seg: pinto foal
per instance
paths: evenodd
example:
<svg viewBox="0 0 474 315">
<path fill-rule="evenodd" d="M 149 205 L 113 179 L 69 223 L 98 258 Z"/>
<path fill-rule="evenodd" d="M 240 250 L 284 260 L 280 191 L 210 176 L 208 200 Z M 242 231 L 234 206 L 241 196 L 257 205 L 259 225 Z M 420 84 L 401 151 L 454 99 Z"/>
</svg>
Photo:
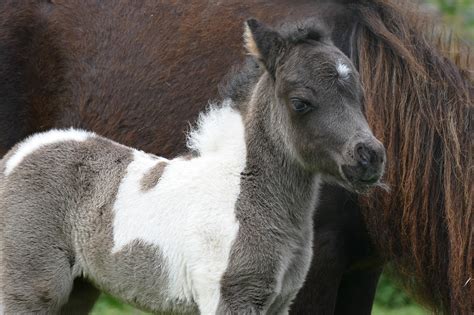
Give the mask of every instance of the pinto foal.
<svg viewBox="0 0 474 315">
<path fill-rule="evenodd" d="M 189 154 L 169 160 L 121 145 L 86 131 L 74 130 L 56 130 L 34 135 L 15 146 L 0 162 L 0 300 L 6 313 L 56 313 L 66 304 L 75 278 L 83 277 L 105 292 L 145 310 L 211 314 L 285 314 L 305 278 L 312 255 L 312 217 L 321 180 L 330 180 L 358 192 L 378 183 L 383 171 L 385 155 L 383 147 L 373 136 L 361 111 L 361 89 L 357 73 L 350 61 L 330 42 L 322 29 L 312 24 L 289 25 L 277 33 L 254 20 L 248 20 L 245 34 L 246 49 L 253 59 L 232 83 L 241 86 L 238 97 L 226 100 L 201 115 L 197 127 L 189 136 Z"/>
</svg>

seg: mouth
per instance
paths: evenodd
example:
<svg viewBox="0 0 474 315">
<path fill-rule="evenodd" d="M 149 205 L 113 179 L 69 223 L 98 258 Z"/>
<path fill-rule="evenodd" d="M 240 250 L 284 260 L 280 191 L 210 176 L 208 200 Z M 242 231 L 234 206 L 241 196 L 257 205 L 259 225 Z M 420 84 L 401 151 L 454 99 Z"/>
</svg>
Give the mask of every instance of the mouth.
<svg viewBox="0 0 474 315">
<path fill-rule="evenodd" d="M 385 191 L 389 191 L 388 185 L 387 185 L 381 181 L 381 175 L 368 181 L 360 180 L 350 180 L 341 172 L 335 176 L 326 174 L 324 178 L 327 183 L 331 183 L 335 185 L 339 185 L 349 191 L 358 194 L 367 194 L 371 190 L 375 188 L 380 188 Z"/>
<path fill-rule="evenodd" d="M 376 172 L 369 176 L 356 176 L 350 172 L 347 171 L 343 165 L 340 170 L 340 176 L 342 180 L 342 185 L 347 189 L 354 192 L 359 194 L 363 194 L 373 188 L 378 187 L 388 191 L 388 186 L 381 182 L 382 176 L 382 172 Z"/>
<path fill-rule="evenodd" d="M 379 180 L 375 181 L 377 182 L 366 183 L 362 181 L 354 182 L 345 181 L 342 185 L 344 188 L 357 194 L 366 194 L 373 189 L 377 188 L 381 188 L 383 190 L 387 192 L 389 191 L 389 186 Z"/>
<path fill-rule="evenodd" d="M 370 186 L 375 184 L 380 181 L 380 176 L 376 174 L 371 177 L 367 179 L 360 179 L 355 183 L 360 183 L 362 185 L 366 185 Z"/>
</svg>

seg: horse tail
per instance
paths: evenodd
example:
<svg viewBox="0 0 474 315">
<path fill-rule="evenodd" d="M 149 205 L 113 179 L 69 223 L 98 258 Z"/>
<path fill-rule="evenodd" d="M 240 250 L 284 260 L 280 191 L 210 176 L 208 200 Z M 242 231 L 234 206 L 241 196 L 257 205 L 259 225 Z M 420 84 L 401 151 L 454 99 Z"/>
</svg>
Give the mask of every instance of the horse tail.
<svg viewBox="0 0 474 315">
<path fill-rule="evenodd" d="M 469 52 L 469 47 L 439 26 L 439 22 L 424 11 L 414 8 L 410 1 L 378 0 L 345 1 L 352 9 L 358 23 L 350 38 L 356 55 L 356 59 L 366 93 L 366 114 L 375 134 L 386 145 L 388 157 L 386 180 L 392 189 L 389 194 L 378 191 L 368 198 L 364 198 L 366 220 L 372 238 L 407 288 L 434 310 L 451 314 L 472 314 L 474 310 L 474 273 L 473 269 L 474 241 L 472 136 L 473 132 L 473 99 L 474 91 L 472 74 L 469 70 L 473 57 Z"/>
<path fill-rule="evenodd" d="M 49 102 L 57 87 L 51 79 L 55 77 L 56 82 L 61 79 L 58 72 L 59 50 L 54 45 L 54 40 L 51 36 L 50 28 L 45 17 L 49 12 L 48 1 L 23 1 L 7 0 L 0 2 L 0 70 L 0 138 L 0 157 L 4 154 L 17 142 L 32 133 L 50 127 L 46 118 L 52 114 Z"/>
</svg>

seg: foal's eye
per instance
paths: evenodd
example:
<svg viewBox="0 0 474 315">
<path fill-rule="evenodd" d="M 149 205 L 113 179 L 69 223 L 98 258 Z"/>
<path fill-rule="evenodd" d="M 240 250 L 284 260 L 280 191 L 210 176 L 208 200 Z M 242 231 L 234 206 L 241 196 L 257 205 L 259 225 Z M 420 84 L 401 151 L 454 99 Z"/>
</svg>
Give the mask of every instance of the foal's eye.
<svg viewBox="0 0 474 315">
<path fill-rule="evenodd" d="M 293 110 L 298 113 L 306 113 L 312 110 L 313 109 L 311 105 L 309 105 L 309 103 L 300 99 L 293 98 L 295 99 L 291 99 L 291 105 Z"/>
</svg>

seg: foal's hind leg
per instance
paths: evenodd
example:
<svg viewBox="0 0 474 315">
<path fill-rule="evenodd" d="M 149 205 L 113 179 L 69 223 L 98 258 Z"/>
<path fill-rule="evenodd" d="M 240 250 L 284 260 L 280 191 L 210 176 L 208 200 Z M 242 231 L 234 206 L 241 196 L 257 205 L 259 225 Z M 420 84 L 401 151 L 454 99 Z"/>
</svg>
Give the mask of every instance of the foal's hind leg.
<svg viewBox="0 0 474 315">
<path fill-rule="evenodd" d="M 16 244 L 15 248 L 6 243 L 3 261 L 3 280 L 2 287 L 3 295 L 2 299 L 5 314 L 53 314 L 58 313 L 60 308 L 67 300 L 72 288 L 73 280 L 71 269 L 70 261 L 62 248 L 47 246 L 41 242 L 35 243 L 36 240 L 31 240 L 29 246 L 22 244 Z"/>
</svg>

